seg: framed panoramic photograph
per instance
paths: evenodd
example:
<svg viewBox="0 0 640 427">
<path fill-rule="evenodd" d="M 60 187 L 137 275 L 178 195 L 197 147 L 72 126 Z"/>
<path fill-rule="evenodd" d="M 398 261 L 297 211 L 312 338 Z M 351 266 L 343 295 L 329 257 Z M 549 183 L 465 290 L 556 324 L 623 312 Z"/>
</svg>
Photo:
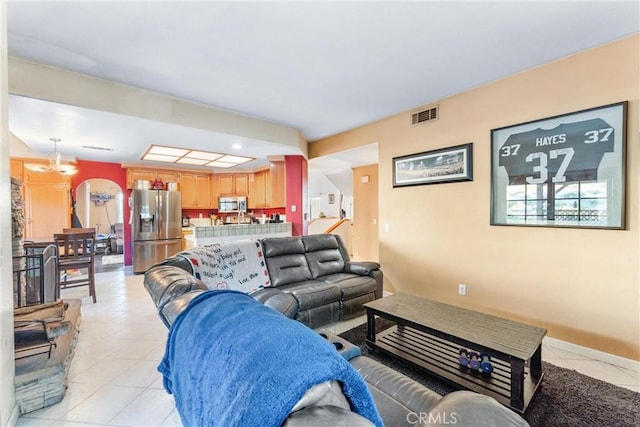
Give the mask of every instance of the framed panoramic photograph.
<svg viewBox="0 0 640 427">
<path fill-rule="evenodd" d="M 461 145 L 393 158 L 393 187 L 409 186 L 473 180 L 472 168 L 473 164 L 472 157 L 473 142 Z"/>
<path fill-rule="evenodd" d="M 491 130 L 491 225 L 500 225 L 624 229 L 625 225 L 626 101 L 604 106 Z"/>
</svg>

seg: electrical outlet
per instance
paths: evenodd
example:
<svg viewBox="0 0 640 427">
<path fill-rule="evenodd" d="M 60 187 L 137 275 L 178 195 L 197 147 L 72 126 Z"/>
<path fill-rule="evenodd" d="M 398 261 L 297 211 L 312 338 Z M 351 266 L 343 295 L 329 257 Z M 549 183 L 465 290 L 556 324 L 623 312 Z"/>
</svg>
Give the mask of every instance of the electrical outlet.
<svg viewBox="0 0 640 427">
<path fill-rule="evenodd" d="M 459 295 L 466 295 L 467 289 L 466 285 L 464 284 L 459 284 L 458 287 L 458 291 Z"/>
<path fill-rule="evenodd" d="M 390 226 L 389 224 L 385 224 L 384 226 L 384 230 L 385 232 L 389 232 L 390 230 Z"/>
</svg>

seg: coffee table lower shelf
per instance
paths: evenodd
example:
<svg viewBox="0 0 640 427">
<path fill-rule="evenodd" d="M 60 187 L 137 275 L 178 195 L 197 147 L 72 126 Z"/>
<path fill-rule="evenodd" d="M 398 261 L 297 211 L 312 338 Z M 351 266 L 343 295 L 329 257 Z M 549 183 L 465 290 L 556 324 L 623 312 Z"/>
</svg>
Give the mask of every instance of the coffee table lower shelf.
<svg viewBox="0 0 640 427">
<path fill-rule="evenodd" d="M 510 362 L 492 358 L 493 372 L 487 375 L 461 366 L 458 361 L 460 345 L 404 325 L 397 325 L 376 334 L 374 342 L 367 340 L 369 347 L 400 358 L 428 371 L 448 381 L 473 391 L 493 397 L 499 402 L 521 413 L 525 411 L 542 380 L 543 373 L 536 380 L 530 373 L 527 365 L 524 370 L 523 405 L 521 408 L 519 400 L 512 392 L 512 370 Z"/>
</svg>

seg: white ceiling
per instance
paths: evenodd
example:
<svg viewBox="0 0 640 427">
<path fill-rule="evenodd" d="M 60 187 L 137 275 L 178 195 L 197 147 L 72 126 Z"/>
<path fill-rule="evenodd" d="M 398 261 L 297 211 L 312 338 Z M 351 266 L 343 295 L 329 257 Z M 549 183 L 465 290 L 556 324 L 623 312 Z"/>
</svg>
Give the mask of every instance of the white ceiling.
<svg viewBox="0 0 640 427">
<path fill-rule="evenodd" d="M 137 2 L 103 1 L 7 1 L 9 55 L 142 88 L 298 129 L 309 140 L 317 140 L 446 97 L 527 69 L 638 32 L 640 24 L 638 1 L 571 1 L 451 2 L 439 1 L 333 2 L 317 1 L 291 2 L 145 1 Z M 190 148 L 200 149 L 205 142 L 209 150 L 231 152 L 229 135 L 14 96 L 9 103 L 9 129 L 35 151 L 51 152 L 50 136 L 68 140 L 100 140 L 119 148 L 111 159 L 108 152 L 65 147 L 63 154 L 89 160 L 137 161 L 152 140 L 189 141 Z M 261 158 L 271 154 L 290 154 L 291 147 L 260 141 L 251 141 L 251 152 L 242 153 Z M 345 162 L 352 166 L 366 165 L 377 146 L 372 144 L 359 155 L 349 154 Z"/>
</svg>

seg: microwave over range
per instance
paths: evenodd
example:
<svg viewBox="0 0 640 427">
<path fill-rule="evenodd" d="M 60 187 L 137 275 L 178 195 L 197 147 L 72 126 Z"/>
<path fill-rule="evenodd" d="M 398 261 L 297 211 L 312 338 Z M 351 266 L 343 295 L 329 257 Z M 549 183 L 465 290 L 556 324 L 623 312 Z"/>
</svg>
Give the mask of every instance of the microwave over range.
<svg viewBox="0 0 640 427">
<path fill-rule="evenodd" d="M 241 196 L 234 196 L 232 197 L 219 197 L 218 202 L 218 213 L 230 213 L 247 212 L 247 197 Z"/>
</svg>

